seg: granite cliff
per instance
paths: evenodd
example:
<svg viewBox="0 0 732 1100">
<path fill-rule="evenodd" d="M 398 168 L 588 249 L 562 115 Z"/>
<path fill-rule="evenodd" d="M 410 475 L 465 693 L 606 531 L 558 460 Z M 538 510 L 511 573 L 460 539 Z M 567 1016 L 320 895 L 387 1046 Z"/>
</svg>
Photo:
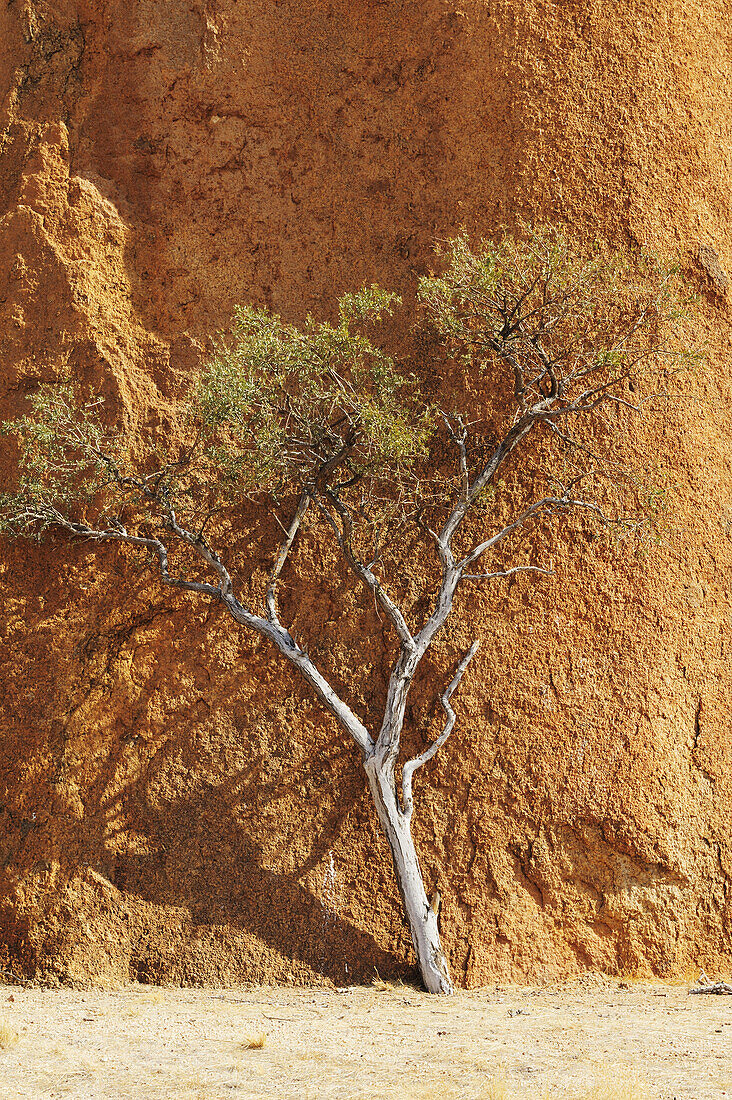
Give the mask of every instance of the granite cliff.
<svg viewBox="0 0 732 1100">
<path fill-rule="evenodd" d="M 295 320 L 331 309 L 335 295 L 373 278 L 409 296 L 431 261 L 434 240 L 458 228 L 486 234 L 517 216 L 556 221 L 621 249 L 645 245 L 678 255 L 700 294 L 693 325 L 707 361 L 678 387 L 663 416 L 637 423 L 635 445 L 655 455 L 667 502 L 667 536 L 643 558 L 566 537 L 556 549 L 557 581 L 476 594 L 469 614 L 482 651 L 460 694 L 460 727 L 422 785 L 417 834 L 428 878 L 442 886 L 444 941 L 456 980 L 472 986 L 494 979 L 540 980 L 584 971 L 667 976 L 732 967 L 732 728 L 730 722 L 732 511 L 732 318 L 726 272 L 732 269 L 732 30 L 722 6 L 707 0 L 624 0 L 618 5 L 562 0 L 351 0 L 5 0 L 0 13 L 0 414 L 12 416 L 37 382 L 74 377 L 98 388 L 126 421 L 165 422 L 177 389 L 195 370 L 206 340 L 242 301 L 264 304 Z M 363 979 L 407 973 L 411 954 L 388 859 L 351 747 L 266 646 L 237 633 L 221 614 L 161 588 L 144 568 L 125 585 L 116 553 L 54 542 L 0 548 L 0 969 L 74 982 Z M 380 630 L 366 602 L 354 592 L 344 628 L 335 596 L 305 604 L 296 622 L 367 709 L 384 689 L 382 651 L 353 653 L 359 630 Z M 428 668 L 415 707 L 428 709 L 462 641 L 447 635 Z M 301 568 L 324 569 L 320 550 L 310 546 Z M 395 331 L 392 339 L 410 355 L 410 333 Z"/>
</svg>

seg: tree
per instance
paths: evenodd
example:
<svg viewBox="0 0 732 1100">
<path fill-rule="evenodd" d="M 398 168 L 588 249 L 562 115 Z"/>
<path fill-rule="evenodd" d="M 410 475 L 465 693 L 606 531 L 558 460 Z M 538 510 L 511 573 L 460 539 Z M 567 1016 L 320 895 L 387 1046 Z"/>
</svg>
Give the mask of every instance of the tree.
<svg viewBox="0 0 732 1100">
<path fill-rule="evenodd" d="M 42 535 L 118 543 L 149 555 L 163 583 L 221 604 L 236 623 L 267 638 L 300 674 L 360 751 L 365 776 L 387 841 L 424 983 L 429 992 L 451 993 L 453 987 L 438 933 L 439 894 L 428 899 L 412 834 L 414 776 L 445 744 L 456 722 L 450 701 L 478 648 L 477 639 L 459 661 L 440 701 L 446 717 L 440 735 L 411 760 L 399 759 L 407 700 L 419 664 L 452 612 L 460 585 L 495 583 L 522 573 L 552 574 L 547 562 L 529 562 L 529 533 L 536 524 L 578 512 L 593 522 L 627 531 L 641 522 L 637 485 L 626 479 L 634 507 L 629 514 L 619 509 L 625 455 L 614 456 L 613 477 L 603 483 L 601 441 L 617 442 L 616 410 L 641 410 L 641 386 L 685 357 L 671 337 L 683 304 L 676 271 L 639 255 L 632 263 L 598 251 L 583 259 L 557 229 L 524 229 L 473 249 L 464 234 L 446 243 L 441 274 L 420 279 L 417 306 L 442 363 L 471 375 L 481 392 L 481 410 L 426 402 L 413 379 L 376 343 L 371 331 L 401 301 L 375 285 L 341 297 L 335 324 L 311 320 L 299 329 L 262 310 L 239 308 L 230 333 L 219 337 L 195 387 L 182 399 L 180 424 L 167 438 L 127 437 L 121 426 L 108 422 L 101 399 L 82 395 L 72 383 L 39 387 L 26 415 L 4 425 L 17 442 L 17 481 L 0 500 L 0 524 L 7 535 Z M 282 622 L 278 586 L 305 526 L 332 540 L 344 566 L 366 591 L 393 631 L 392 662 L 380 726 L 369 730 Z M 267 580 L 258 594 L 221 549 L 251 511 L 286 515 Z M 418 550 L 431 600 L 426 615 L 400 604 L 396 564 L 407 537 Z M 526 495 L 520 505 L 500 478 L 510 465 Z"/>
</svg>

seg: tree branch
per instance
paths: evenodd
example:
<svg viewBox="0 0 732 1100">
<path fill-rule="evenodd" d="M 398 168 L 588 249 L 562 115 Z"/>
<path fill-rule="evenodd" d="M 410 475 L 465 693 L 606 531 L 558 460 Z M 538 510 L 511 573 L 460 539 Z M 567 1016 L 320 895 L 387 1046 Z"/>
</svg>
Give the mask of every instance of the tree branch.
<svg viewBox="0 0 732 1100">
<path fill-rule="evenodd" d="M 267 637 L 299 672 L 311 686 L 326 708 L 356 743 L 364 756 L 370 755 L 374 748 L 374 744 L 364 724 L 331 687 L 308 655 L 279 623 L 253 613 L 238 601 L 233 593 L 230 581 L 226 588 L 176 577 L 170 574 L 168 562 L 168 550 L 162 540 L 155 537 L 131 535 L 120 521 L 112 520 L 113 526 L 109 528 L 92 528 L 84 524 L 71 521 L 51 505 L 42 509 L 28 509 L 27 517 L 47 526 L 57 526 L 78 537 L 97 542 L 120 542 L 151 550 L 157 555 L 161 579 L 168 585 L 219 600 L 223 603 L 235 621 Z M 216 555 L 203 541 L 178 525 L 172 512 L 169 524 L 174 533 L 188 543 L 218 571 L 217 562 L 224 577 L 228 578 L 229 574 Z"/>
<path fill-rule="evenodd" d="M 469 508 L 476 498 L 492 479 L 501 465 L 529 432 L 540 417 L 544 407 L 548 405 L 548 401 L 544 400 L 522 415 L 510 429 L 475 479 L 466 496 L 460 498 L 440 530 L 438 538 L 438 547 L 444 566 L 446 562 L 443 554 L 452 559 L 450 547 L 451 540 Z"/>
<path fill-rule="evenodd" d="M 423 753 L 404 764 L 402 778 L 403 813 L 410 817 L 413 809 L 412 784 L 414 772 L 433 758 L 446 741 L 455 725 L 456 715 L 450 704 L 450 699 L 479 647 L 479 641 L 476 639 L 459 664 L 452 680 L 445 690 L 441 698 L 441 703 L 447 716 L 444 729 L 440 735 Z"/>
<path fill-rule="evenodd" d="M 196 534 L 187 530 L 178 523 L 175 511 L 168 499 L 168 491 L 164 483 L 164 478 L 171 469 L 184 466 L 189 462 L 199 438 L 199 432 L 185 458 L 176 463 L 168 464 L 160 470 L 141 478 L 123 474 L 112 457 L 99 449 L 94 452 L 106 465 L 109 470 L 112 481 L 123 491 L 133 489 L 141 493 L 145 499 L 159 508 L 162 514 L 164 524 L 182 541 L 191 547 L 205 563 L 217 573 L 220 582 L 219 591 L 221 595 L 229 595 L 234 591 L 230 575 L 218 555 L 209 545 L 200 532 Z"/>
<path fill-rule="evenodd" d="M 334 531 L 337 543 L 342 552 L 347 563 L 362 582 L 372 593 L 392 624 L 404 648 L 410 651 L 414 649 L 414 639 L 402 612 L 384 590 L 378 578 L 355 554 L 352 545 L 353 522 L 349 511 L 333 491 L 326 488 L 323 493 L 340 519 L 340 524 L 330 510 L 324 504 L 319 495 L 314 498 L 317 506 Z"/>
<path fill-rule="evenodd" d="M 467 456 L 467 430 L 461 418 L 457 415 L 455 418 L 460 427 L 460 434 L 458 435 L 454 430 L 451 424 L 448 416 L 444 411 L 440 410 L 440 414 L 442 418 L 449 436 L 451 440 L 458 449 L 461 475 L 462 490 L 461 495 L 461 499 L 467 499 L 470 489 L 470 485 Z"/>
<path fill-rule="evenodd" d="M 509 577 L 515 574 L 523 572 L 532 572 L 554 577 L 555 573 L 554 570 L 533 566 L 515 566 L 504 571 L 482 574 L 463 574 L 461 580 L 489 580 Z"/>
<path fill-rule="evenodd" d="M 168 560 L 168 549 L 159 538 L 130 535 L 120 522 L 110 529 L 95 529 L 69 520 L 54 509 L 50 509 L 37 516 L 39 521 L 58 526 L 81 538 L 97 542 L 120 542 L 139 547 L 144 547 L 153 551 L 158 559 L 160 575 L 165 584 L 181 589 L 207 595 L 213 598 L 221 598 L 222 589 L 204 582 L 190 581 L 170 575 Z"/>
<path fill-rule="evenodd" d="M 270 575 L 265 600 L 266 598 L 267 617 L 272 622 L 278 622 L 276 603 L 276 586 L 287 558 L 310 502 L 310 496 L 307 492 L 303 492 L 300 498 L 297 509 L 289 528 L 286 532 L 286 536 L 281 545 L 277 559 Z"/>
<path fill-rule="evenodd" d="M 222 601 L 236 622 L 252 629 L 268 638 L 311 686 L 325 707 L 355 742 L 365 758 L 370 756 L 374 749 L 374 743 L 365 725 L 330 685 L 309 656 L 279 623 L 253 613 L 243 606 L 233 595 L 221 596 Z"/>
<path fill-rule="evenodd" d="M 233 594 L 233 584 L 229 573 L 216 552 L 212 549 L 201 535 L 192 533 L 178 524 L 174 510 L 167 506 L 164 510 L 165 521 L 170 530 L 182 541 L 191 546 L 194 550 L 217 574 L 220 580 L 219 591 L 222 596 Z"/>
<path fill-rule="evenodd" d="M 606 518 L 599 505 L 575 499 L 567 495 L 560 497 L 545 497 L 530 506 L 513 521 L 492 537 L 479 544 L 457 564 L 456 568 L 462 573 L 466 568 L 486 552 L 496 546 L 512 533 L 524 525 L 528 519 L 539 512 L 556 508 L 569 508 L 576 507 L 586 509 L 598 515 L 606 522 Z"/>
</svg>

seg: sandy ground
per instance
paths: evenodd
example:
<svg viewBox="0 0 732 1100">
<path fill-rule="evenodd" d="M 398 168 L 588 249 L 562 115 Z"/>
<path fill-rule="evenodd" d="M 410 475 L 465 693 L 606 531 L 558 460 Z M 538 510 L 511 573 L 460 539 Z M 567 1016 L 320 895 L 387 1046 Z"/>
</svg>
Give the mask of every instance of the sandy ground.
<svg viewBox="0 0 732 1100">
<path fill-rule="evenodd" d="M 562 1097 L 577 1100 L 717 1100 L 732 1096 L 732 996 L 689 996 L 687 987 L 592 981 L 538 989 L 495 987 L 459 994 L 450 999 L 432 998 L 408 986 L 343 990 L 270 988 L 203 991 L 130 986 L 116 992 L 85 992 L 0 986 L 0 1098 L 83 1098 L 211 1100 L 270 1097 L 297 1100 L 355 1100 L 359 1098 L 522 1100 Z"/>
</svg>

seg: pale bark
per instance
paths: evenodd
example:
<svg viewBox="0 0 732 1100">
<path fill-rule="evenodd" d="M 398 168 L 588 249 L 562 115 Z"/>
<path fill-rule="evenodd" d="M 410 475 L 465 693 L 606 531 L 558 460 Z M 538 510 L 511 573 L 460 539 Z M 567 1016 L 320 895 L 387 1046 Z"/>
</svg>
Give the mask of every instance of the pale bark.
<svg viewBox="0 0 732 1100">
<path fill-rule="evenodd" d="M 412 941 L 425 987 L 429 993 L 448 994 L 454 992 L 446 958 L 442 950 L 438 928 L 438 905 L 432 906 L 427 898 L 418 857 L 411 832 L 411 813 L 407 813 L 398 806 L 393 775 L 379 763 L 374 754 L 364 760 L 364 769 L 380 823 L 390 848 L 397 883 L 410 929 Z"/>
</svg>

